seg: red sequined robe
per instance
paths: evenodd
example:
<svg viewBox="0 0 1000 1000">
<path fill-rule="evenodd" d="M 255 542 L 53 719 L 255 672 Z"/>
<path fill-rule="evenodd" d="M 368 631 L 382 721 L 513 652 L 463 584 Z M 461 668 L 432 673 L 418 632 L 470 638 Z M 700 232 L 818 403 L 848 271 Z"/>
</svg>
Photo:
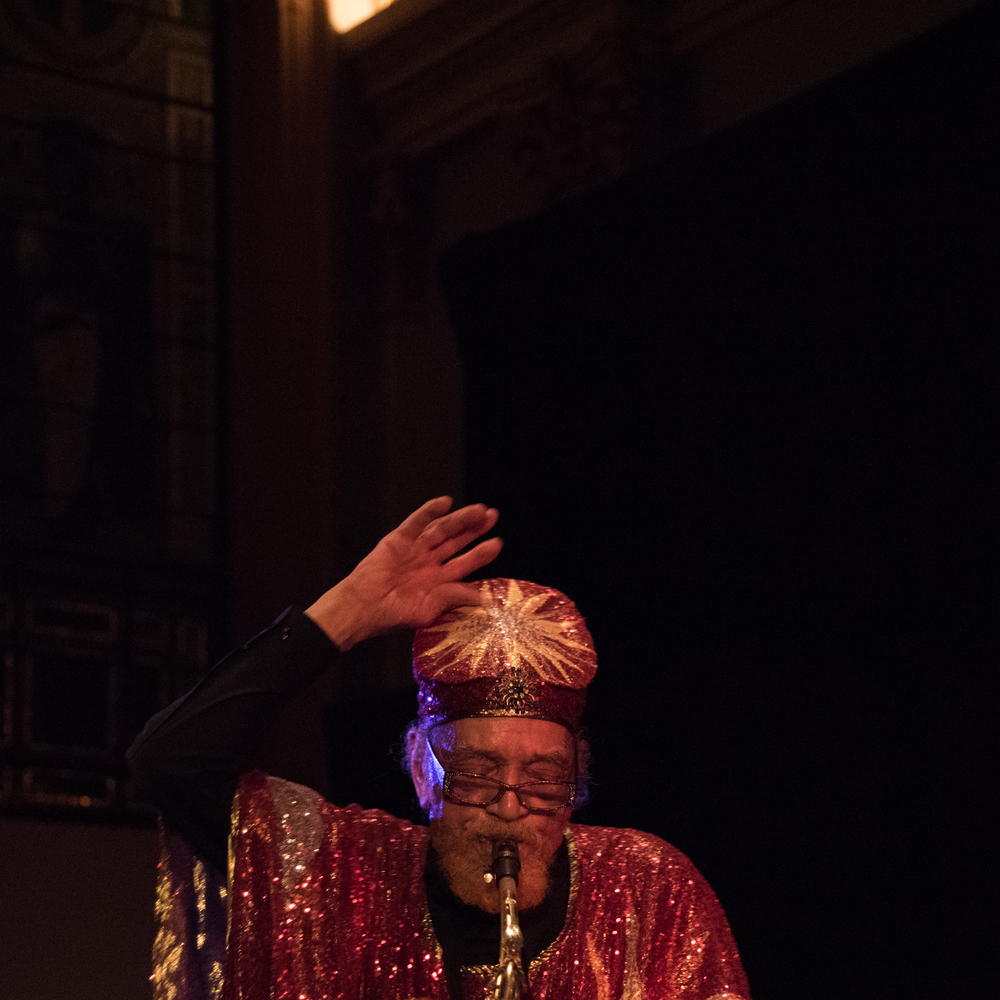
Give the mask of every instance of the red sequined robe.
<svg viewBox="0 0 1000 1000">
<path fill-rule="evenodd" d="M 244 1000 L 321 1000 L 368 998 L 383 1000 L 448 999 L 440 949 L 430 921 L 423 878 L 429 831 L 376 810 L 333 807 L 312 790 L 254 772 L 242 777 L 234 819 L 228 947 L 222 976 L 217 942 L 213 944 L 208 912 L 220 897 L 197 901 L 198 918 L 179 911 L 193 903 L 177 858 L 165 858 L 161 873 L 161 924 L 154 978 L 157 998 Z M 556 940 L 530 965 L 531 1000 L 671 1000 L 747 1000 L 750 994 L 725 917 L 710 887 L 684 855 L 660 839 L 631 830 L 570 825 L 567 832 L 571 863 L 571 891 L 567 922 Z M 486 997 L 491 974 L 488 966 L 463 969 L 465 998 Z"/>
</svg>

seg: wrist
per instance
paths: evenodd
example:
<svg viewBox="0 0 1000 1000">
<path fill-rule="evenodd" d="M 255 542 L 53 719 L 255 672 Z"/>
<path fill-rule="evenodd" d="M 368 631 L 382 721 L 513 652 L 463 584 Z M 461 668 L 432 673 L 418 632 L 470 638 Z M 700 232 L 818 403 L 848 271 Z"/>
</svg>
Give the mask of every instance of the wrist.
<svg viewBox="0 0 1000 1000">
<path fill-rule="evenodd" d="M 341 652 L 346 652 L 354 645 L 371 635 L 374 631 L 366 620 L 367 605 L 356 596 L 348 578 L 344 578 L 303 612 L 318 625 Z"/>
</svg>

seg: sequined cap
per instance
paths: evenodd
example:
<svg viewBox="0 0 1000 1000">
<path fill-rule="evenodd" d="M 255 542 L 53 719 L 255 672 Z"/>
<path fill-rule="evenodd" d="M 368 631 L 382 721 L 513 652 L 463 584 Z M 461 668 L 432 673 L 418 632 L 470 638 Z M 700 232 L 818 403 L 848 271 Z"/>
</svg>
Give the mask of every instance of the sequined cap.
<svg viewBox="0 0 1000 1000">
<path fill-rule="evenodd" d="M 574 603 L 558 590 L 525 581 L 500 578 L 481 581 L 482 605 L 453 609 L 416 633 L 413 651 L 413 669 L 419 688 L 419 714 L 422 722 L 441 723 L 469 717 L 510 716 L 550 719 L 576 731 L 585 702 L 586 688 L 596 671 L 596 655 L 590 634 Z"/>
</svg>

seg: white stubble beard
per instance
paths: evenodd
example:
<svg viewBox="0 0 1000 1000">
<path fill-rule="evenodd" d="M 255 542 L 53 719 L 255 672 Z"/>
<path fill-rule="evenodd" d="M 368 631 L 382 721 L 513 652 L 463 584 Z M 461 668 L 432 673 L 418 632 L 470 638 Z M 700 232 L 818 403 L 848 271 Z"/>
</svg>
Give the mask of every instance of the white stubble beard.
<svg viewBox="0 0 1000 1000">
<path fill-rule="evenodd" d="M 492 913 L 500 913 L 500 896 L 495 884 L 485 882 L 483 876 L 491 867 L 494 841 L 511 839 L 517 843 L 521 865 L 517 891 L 517 903 L 519 911 L 539 905 L 547 895 L 550 885 L 549 868 L 563 837 L 545 838 L 538 831 L 516 823 L 506 823 L 484 814 L 479 818 L 467 823 L 450 822 L 440 819 L 431 821 L 431 840 L 437 852 L 442 870 L 453 893 L 464 902 Z"/>
</svg>

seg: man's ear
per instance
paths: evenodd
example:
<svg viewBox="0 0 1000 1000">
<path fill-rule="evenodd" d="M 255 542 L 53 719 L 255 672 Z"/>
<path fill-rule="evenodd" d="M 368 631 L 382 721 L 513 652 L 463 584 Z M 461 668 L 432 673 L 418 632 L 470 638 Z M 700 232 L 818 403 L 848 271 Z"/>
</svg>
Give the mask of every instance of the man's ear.
<svg viewBox="0 0 1000 1000">
<path fill-rule="evenodd" d="M 420 733 L 410 751 L 409 769 L 416 793 L 421 806 L 428 814 L 430 819 L 440 818 L 443 799 L 442 794 L 440 769 L 430 750 L 426 736 Z"/>
</svg>

